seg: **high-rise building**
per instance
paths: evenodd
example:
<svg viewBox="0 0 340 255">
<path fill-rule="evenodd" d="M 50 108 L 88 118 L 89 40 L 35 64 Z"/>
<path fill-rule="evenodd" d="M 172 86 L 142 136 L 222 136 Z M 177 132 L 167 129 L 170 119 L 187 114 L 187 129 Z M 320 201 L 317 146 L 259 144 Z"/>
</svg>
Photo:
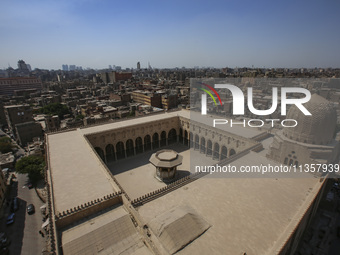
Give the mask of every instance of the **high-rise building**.
<svg viewBox="0 0 340 255">
<path fill-rule="evenodd" d="M 62 66 L 62 70 L 65 71 L 69 71 L 69 68 L 67 64 L 63 64 Z"/>
<path fill-rule="evenodd" d="M 73 71 L 76 70 L 76 66 L 74 65 L 70 65 L 69 67 L 69 71 Z"/>
<path fill-rule="evenodd" d="M 140 70 L 140 62 L 137 62 L 137 70 Z"/>
<path fill-rule="evenodd" d="M 17 66 L 18 64 L 18 69 L 20 70 L 24 70 L 24 71 L 28 70 L 28 68 L 25 62 L 26 61 L 20 60 L 19 59 Z"/>
</svg>

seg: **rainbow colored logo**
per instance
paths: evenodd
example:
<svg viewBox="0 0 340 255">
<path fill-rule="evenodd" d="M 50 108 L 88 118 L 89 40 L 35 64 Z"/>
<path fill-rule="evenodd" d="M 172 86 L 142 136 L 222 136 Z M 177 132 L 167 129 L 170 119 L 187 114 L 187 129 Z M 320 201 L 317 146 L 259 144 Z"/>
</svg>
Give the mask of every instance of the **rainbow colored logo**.
<svg viewBox="0 0 340 255">
<path fill-rule="evenodd" d="M 203 83 L 199 83 L 205 86 L 210 89 L 210 90 L 214 92 L 214 93 L 217 97 L 218 98 L 221 105 L 222 107 L 222 102 L 220 97 L 216 90 L 211 86 L 207 84 Z M 213 100 L 215 104 L 216 106 L 217 104 L 216 100 L 215 98 L 211 92 L 204 88 L 200 88 L 200 89 L 208 94 Z"/>
</svg>

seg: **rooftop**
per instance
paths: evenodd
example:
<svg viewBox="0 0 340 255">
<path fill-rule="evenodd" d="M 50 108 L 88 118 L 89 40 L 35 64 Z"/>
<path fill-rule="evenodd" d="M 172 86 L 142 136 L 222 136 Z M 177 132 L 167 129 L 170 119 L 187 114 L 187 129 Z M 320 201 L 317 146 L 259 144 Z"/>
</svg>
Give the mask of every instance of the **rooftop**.
<svg viewBox="0 0 340 255">
<path fill-rule="evenodd" d="M 9 109 L 12 108 L 26 107 L 30 107 L 29 106 L 28 104 L 23 104 L 19 105 L 8 105 L 3 107 L 8 109 L 9 107 Z"/>
<path fill-rule="evenodd" d="M 183 156 L 179 155 L 178 154 L 176 151 L 167 149 L 168 150 L 161 150 L 151 155 L 150 160 L 150 161 L 154 166 L 159 167 L 169 168 L 177 166 L 182 164 Z"/>
<path fill-rule="evenodd" d="M 300 220 L 318 193 L 323 183 L 309 175 L 303 175 L 298 178 L 278 178 L 271 176 L 264 178 L 254 175 L 240 175 L 235 178 L 208 175 L 212 178 L 201 178 L 168 193 L 138 208 L 138 213 L 145 223 L 149 225 L 154 233 L 160 236 L 155 241 L 161 243 L 164 249 L 182 254 L 276 254 L 298 224 Z M 123 121 L 47 135 L 50 167 L 53 182 L 54 202 L 56 211 L 62 211 L 119 190 L 107 171 L 106 167 L 97 156 L 85 137 L 87 135 L 164 119 L 178 116 L 192 119 L 193 113 L 184 110 Z M 153 178 L 154 172 L 148 160 L 153 152 L 149 152 L 108 164 L 108 166 L 130 198 L 134 199 L 160 188 L 165 187 L 164 183 L 158 182 Z M 103 238 L 107 238 L 102 230 L 106 227 L 111 229 L 104 231 L 114 231 L 122 228 L 122 221 L 129 230 L 131 225 L 124 213 L 120 211 L 94 223 L 99 225 L 93 230 L 91 219 L 72 232 L 63 234 L 63 245 L 76 240 L 77 232 L 82 243 L 92 242 L 92 247 L 99 247 L 97 243 L 91 241 L 90 234 L 99 242 Z M 215 162 L 209 157 L 204 157 L 197 151 L 191 151 L 183 145 L 173 144 L 175 150 L 184 157 L 183 164 L 178 170 L 193 172 L 193 165 L 205 165 Z M 263 156 L 273 138 L 269 138 L 263 142 L 265 149 L 260 153 L 251 152 L 232 162 L 238 169 L 244 165 L 278 164 Z M 182 244 L 168 244 L 178 238 L 170 233 L 175 230 L 180 233 L 183 219 L 189 219 L 189 239 L 185 241 L 186 248 L 181 250 Z M 246 128 L 231 128 L 226 125 L 222 130 L 241 136 L 250 138 L 260 134 L 260 131 Z M 139 243 L 138 238 L 132 237 L 131 244 Z M 164 159 L 172 159 L 173 155 L 164 154 Z M 163 232 L 169 234 L 166 238 L 160 237 Z M 134 236 L 134 231 L 130 230 L 129 236 Z"/>
<path fill-rule="evenodd" d="M 249 178 L 245 175 L 238 178 L 229 178 L 225 175 L 208 178 L 201 178 L 167 194 L 140 207 L 138 211 L 147 224 L 152 224 L 155 218 L 178 207 L 187 206 L 194 209 L 196 214 L 212 226 L 203 234 L 177 253 L 180 254 L 244 254 L 277 254 L 305 212 L 318 193 L 322 183 L 316 178 L 283 178 Z M 257 165 L 268 163 L 267 159 L 253 152 L 231 163 L 239 167 L 246 164 Z M 175 228 L 180 229 L 180 225 Z M 166 244 L 161 244 L 166 247 Z"/>
<path fill-rule="evenodd" d="M 129 215 L 122 206 L 120 206 L 111 210 L 91 218 L 91 219 L 79 223 L 62 232 L 63 253 L 66 255 L 73 255 L 80 254 L 78 255 L 95 254 L 123 254 L 127 255 L 132 254 L 151 254 L 151 252 L 145 247 L 132 222 Z"/>
<path fill-rule="evenodd" d="M 51 134 L 47 135 L 47 139 L 49 154 L 49 170 L 50 168 L 53 184 L 55 210 L 61 212 L 80 205 L 84 203 L 118 191 L 119 189 L 107 172 L 104 166 L 90 146 L 79 129 L 73 131 Z M 66 182 L 70 185 L 65 185 Z"/>
</svg>

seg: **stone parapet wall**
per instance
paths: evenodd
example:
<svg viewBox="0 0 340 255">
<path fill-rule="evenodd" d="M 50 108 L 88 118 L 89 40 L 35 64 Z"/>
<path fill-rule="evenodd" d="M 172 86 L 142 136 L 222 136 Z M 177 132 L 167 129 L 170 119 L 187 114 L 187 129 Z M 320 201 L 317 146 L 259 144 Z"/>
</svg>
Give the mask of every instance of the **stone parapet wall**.
<svg viewBox="0 0 340 255">
<path fill-rule="evenodd" d="M 113 193 L 108 195 L 80 205 L 76 207 L 71 208 L 56 215 L 56 225 L 58 229 L 64 228 L 65 227 L 88 216 L 89 216 L 105 209 L 114 205 L 122 203 L 121 192 L 116 192 L 118 193 Z"/>
</svg>

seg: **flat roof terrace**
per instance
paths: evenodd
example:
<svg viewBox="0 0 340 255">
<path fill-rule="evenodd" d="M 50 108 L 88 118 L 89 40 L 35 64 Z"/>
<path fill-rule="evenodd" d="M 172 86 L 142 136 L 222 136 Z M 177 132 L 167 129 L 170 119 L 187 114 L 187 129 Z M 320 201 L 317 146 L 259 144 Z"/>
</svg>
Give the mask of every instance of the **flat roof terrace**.
<svg viewBox="0 0 340 255">
<path fill-rule="evenodd" d="M 111 177 L 83 135 L 78 129 L 73 131 L 51 134 L 47 134 L 47 139 L 49 162 L 49 167 L 51 174 L 52 181 L 55 211 L 60 212 L 70 209 L 85 203 L 119 191 L 120 190 Z"/>
<path fill-rule="evenodd" d="M 281 246 L 292 233 L 318 192 L 322 184 L 318 179 L 310 178 L 306 179 L 296 178 L 247 178 L 201 178 L 139 207 L 138 212 L 148 225 L 159 215 L 175 210 L 179 207 L 187 206 L 196 211 L 198 215 L 208 222 L 212 226 L 204 233 L 177 253 L 179 254 L 265 254 L 270 255 L 279 253 Z M 179 232 L 182 225 L 177 225 Z M 152 230 L 157 233 L 157 228 Z"/>
</svg>

